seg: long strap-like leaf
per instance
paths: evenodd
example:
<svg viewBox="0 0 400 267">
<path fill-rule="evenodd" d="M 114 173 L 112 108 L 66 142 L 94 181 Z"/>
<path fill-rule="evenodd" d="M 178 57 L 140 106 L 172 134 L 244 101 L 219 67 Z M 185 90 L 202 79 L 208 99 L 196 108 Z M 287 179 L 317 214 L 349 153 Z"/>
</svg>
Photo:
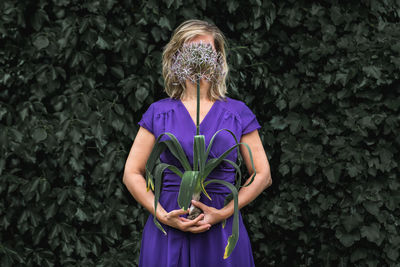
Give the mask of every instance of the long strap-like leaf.
<svg viewBox="0 0 400 267">
<path fill-rule="evenodd" d="M 238 191 L 241 186 L 241 182 L 242 178 L 240 167 L 235 163 L 230 160 L 226 159 L 222 159 L 225 161 L 231 164 L 236 169 L 236 173 L 237 177 L 235 183 L 235 185 L 236 187 Z M 208 193 L 206 191 L 204 187 L 204 186 L 203 182 L 200 181 L 201 186 L 201 190 L 204 194 L 205 196 L 211 200 L 212 200 Z M 203 177 L 202 174 L 201 177 Z"/>
<path fill-rule="evenodd" d="M 203 171 L 205 167 L 206 160 L 207 158 L 205 152 L 205 136 L 203 135 L 197 135 L 194 137 L 193 154 L 193 163 L 194 167 L 193 170 L 200 170 L 200 175 Z M 203 183 L 199 181 L 200 186 L 201 190 L 205 195 L 207 197 L 211 200 L 211 198 L 208 194 L 204 188 Z M 201 174 L 200 176 L 199 174 L 199 179 L 201 178 Z"/>
<path fill-rule="evenodd" d="M 177 139 L 173 134 L 169 133 L 163 133 L 159 136 L 166 135 L 167 135 L 171 138 L 170 140 L 166 140 L 164 141 L 168 147 L 170 151 L 175 157 L 177 159 L 178 159 L 185 170 L 185 171 L 189 171 L 192 170 L 191 166 L 183 149 L 181 145 Z"/>
<path fill-rule="evenodd" d="M 236 144 L 240 144 L 239 143 L 234 133 L 228 129 L 221 129 L 216 132 L 211 139 L 208 147 L 206 153 L 205 158 L 207 159 L 213 144 L 215 138 L 218 133 L 225 130 L 226 131 L 230 133 L 233 137 L 235 141 Z M 237 149 L 237 153 L 238 165 L 235 165 L 239 167 L 237 168 L 233 165 L 236 169 L 236 175 L 239 174 L 239 186 L 236 187 L 238 188 L 238 190 L 241 185 L 241 172 L 240 170 L 241 164 L 243 160 L 238 146 Z M 202 181 L 204 181 L 204 180 L 206 176 L 204 176 Z M 236 181 L 236 186 L 237 184 L 237 182 Z"/>
<path fill-rule="evenodd" d="M 179 191 L 178 198 L 178 206 L 184 210 L 188 210 L 193 194 L 197 189 L 199 185 L 199 171 L 185 171 L 182 177 L 182 179 Z"/>
<path fill-rule="evenodd" d="M 226 159 L 223 160 L 227 162 L 230 164 L 235 168 L 237 177 L 235 183 L 235 185 L 236 187 L 238 191 L 241 186 L 242 175 L 241 172 L 240 167 L 234 162 L 230 160 Z"/>
<path fill-rule="evenodd" d="M 153 222 L 155 223 L 156 227 L 160 229 L 165 235 L 167 234 L 163 227 L 161 225 L 157 220 L 156 217 L 156 213 L 158 204 L 160 197 L 161 192 L 162 178 L 164 170 L 167 168 L 175 172 L 177 169 L 175 166 L 168 164 L 164 163 L 160 163 L 156 165 L 154 173 L 155 184 L 154 199 L 154 213 Z M 179 168 L 178 170 L 180 173 Z"/>
<path fill-rule="evenodd" d="M 181 170 L 176 167 L 177 166 L 170 165 L 169 165 L 168 169 L 169 169 L 179 176 L 180 177 L 184 176 L 182 175 L 184 174 L 180 171 Z"/>
<path fill-rule="evenodd" d="M 193 150 L 193 171 L 198 171 L 199 169 L 199 153 L 197 147 L 198 146 L 196 140 L 196 136 L 194 137 Z"/>
<path fill-rule="evenodd" d="M 158 158 L 160 157 L 161 153 L 165 150 L 167 146 L 164 142 L 159 142 L 159 141 L 161 137 L 158 137 L 146 163 L 145 170 L 146 175 L 145 176 L 146 180 L 147 190 L 148 191 L 150 187 L 154 190 L 154 183 L 152 174 Z"/>
<path fill-rule="evenodd" d="M 239 215 L 238 196 L 238 192 L 235 186 L 228 182 L 221 180 L 214 179 L 206 182 L 203 184 L 206 186 L 211 183 L 219 183 L 224 185 L 228 187 L 231 191 L 233 196 L 234 202 L 234 209 L 232 229 L 232 234 L 228 239 L 228 240 L 227 244 L 225 248 L 224 259 L 228 258 L 231 254 L 237 243 L 239 236 Z"/>
<path fill-rule="evenodd" d="M 194 145 L 193 150 L 194 154 L 193 161 L 194 167 L 196 163 L 196 167 L 198 166 L 198 169 L 193 168 L 195 169 L 192 170 L 199 170 L 200 172 L 204 169 L 206 160 L 205 153 L 205 136 L 203 135 L 197 135 L 195 136 L 194 137 Z"/>
<path fill-rule="evenodd" d="M 145 172 L 146 172 L 146 176 L 147 192 L 151 186 L 154 191 L 154 183 L 152 174 L 157 161 L 164 150 L 168 147 L 173 155 L 179 159 L 181 156 L 181 162 L 184 167 L 191 167 L 182 148 L 180 144 L 174 135 L 170 133 L 166 132 L 159 135 L 155 142 L 152 150 L 146 163 Z M 173 142 L 160 141 L 163 135 L 168 135 L 171 139 L 166 141 L 171 141 Z M 186 163 L 185 161 L 186 158 Z"/>
<path fill-rule="evenodd" d="M 157 207 L 159 200 L 161 191 L 162 177 L 163 171 L 169 166 L 166 164 L 161 163 L 161 164 L 156 165 L 155 169 L 155 173 L 154 176 L 155 180 L 154 205 L 154 214 L 153 221 L 157 228 L 159 228 L 165 235 L 167 234 L 163 227 L 161 225 L 157 220 L 156 211 L 157 211 Z"/>
<path fill-rule="evenodd" d="M 245 145 L 248 150 L 250 157 L 251 163 L 253 170 L 254 171 L 250 181 L 246 186 L 250 185 L 253 181 L 256 174 L 256 170 L 255 169 L 252 155 L 250 147 L 245 143 L 238 143 L 230 148 L 217 158 L 210 159 L 207 163 L 205 167 L 204 171 L 202 174 L 201 181 L 203 182 L 206 177 L 218 166 L 233 149 L 237 147 L 241 144 Z"/>
<path fill-rule="evenodd" d="M 224 131 L 224 130 L 229 132 L 233 137 L 235 141 L 236 144 L 238 144 L 238 141 L 234 133 L 228 129 L 221 129 L 217 131 L 212 137 L 207 148 L 207 149 L 205 157 L 207 159 L 213 144 L 215 138 L 219 132 Z M 239 149 L 238 147 L 237 151 L 238 157 L 240 156 Z"/>
</svg>

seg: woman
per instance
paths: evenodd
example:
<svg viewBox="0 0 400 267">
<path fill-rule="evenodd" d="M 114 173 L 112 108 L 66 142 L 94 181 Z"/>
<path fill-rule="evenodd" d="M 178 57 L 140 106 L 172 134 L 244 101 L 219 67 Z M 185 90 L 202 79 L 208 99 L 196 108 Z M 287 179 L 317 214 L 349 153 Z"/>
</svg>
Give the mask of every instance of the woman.
<svg viewBox="0 0 400 267">
<path fill-rule="evenodd" d="M 163 74 L 165 81 L 165 91 L 169 96 L 150 105 L 139 123 L 140 127 L 126 162 L 123 181 L 134 198 L 151 213 L 144 228 L 142 239 L 139 265 L 147 267 L 158 266 L 254 266 L 250 241 L 240 214 L 239 240 L 230 257 L 223 259 L 224 251 L 228 237 L 231 235 L 234 206 L 232 201 L 224 207 L 224 200 L 229 190 L 216 184 L 210 184 L 206 189 L 213 201 L 202 195 L 199 201 L 193 201 L 193 204 L 202 210 L 202 214 L 192 221 L 184 217 L 189 212 L 180 209 L 177 202 L 180 181 L 180 177 L 168 169 L 164 171 L 162 192 L 156 214 L 158 220 L 166 231 L 166 236 L 153 224 L 154 208 L 154 195 L 152 191 L 147 191 L 144 177 L 146 162 L 158 136 L 162 133 L 169 132 L 175 135 L 180 142 L 191 164 L 193 159 L 193 138 L 196 133 L 197 86 L 188 80 L 180 84 L 171 73 L 172 56 L 186 43 L 202 41 L 211 44 L 212 48 L 223 55 L 224 77 L 218 85 L 204 79 L 200 80 L 200 134 L 205 136 L 207 146 L 214 133 L 220 129 L 228 128 L 243 142 L 249 145 L 252 151 L 256 175 L 251 186 L 241 188 L 239 192 L 239 209 L 248 204 L 272 183 L 268 161 L 257 130 L 261 127 L 252 111 L 243 102 L 225 96 L 226 90 L 225 80 L 228 68 L 226 62 L 224 36 L 216 26 L 200 20 L 187 20 L 175 30 L 163 53 Z M 235 144 L 233 137 L 225 131 L 221 131 L 217 136 L 210 152 L 210 158 L 217 157 Z M 236 169 L 224 162 L 206 178 L 222 179 L 234 183 Z M 179 161 L 167 150 L 160 155 L 160 161 L 180 167 Z M 240 150 L 248 170 L 252 171 L 251 162 L 247 149 L 241 144 Z M 235 162 L 237 158 L 237 153 L 235 149 L 226 157 Z M 222 228 L 221 222 L 227 218 L 226 226 Z M 165 134 L 160 140 L 170 139 Z"/>
</svg>

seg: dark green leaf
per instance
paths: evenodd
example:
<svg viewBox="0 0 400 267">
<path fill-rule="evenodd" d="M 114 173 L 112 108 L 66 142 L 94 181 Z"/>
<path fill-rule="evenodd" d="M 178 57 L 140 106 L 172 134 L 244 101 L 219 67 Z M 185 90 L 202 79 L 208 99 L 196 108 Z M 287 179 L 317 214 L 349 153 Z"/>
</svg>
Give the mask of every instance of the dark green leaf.
<svg viewBox="0 0 400 267">
<path fill-rule="evenodd" d="M 196 189 L 199 189 L 199 181 L 200 175 L 199 177 L 200 172 L 198 171 L 185 171 L 183 174 L 181 183 L 178 196 L 178 204 L 181 209 L 186 210 L 189 208 L 191 200 L 193 195 L 196 191 Z"/>
<path fill-rule="evenodd" d="M 32 137 L 37 143 L 42 141 L 46 139 L 47 138 L 47 134 L 45 130 L 46 129 L 41 128 L 37 128 L 33 131 L 32 136 Z"/>
</svg>

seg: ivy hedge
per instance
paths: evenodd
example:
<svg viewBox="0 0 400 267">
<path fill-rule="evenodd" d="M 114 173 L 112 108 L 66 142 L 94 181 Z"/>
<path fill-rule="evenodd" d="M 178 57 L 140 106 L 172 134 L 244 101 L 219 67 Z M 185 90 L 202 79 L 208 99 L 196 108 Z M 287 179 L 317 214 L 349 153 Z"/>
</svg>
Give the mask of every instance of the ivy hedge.
<svg viewBox="0 0 400 267">
<path fill-rule="evenodd" d="M 251 240 L 257 266 L 400 266 L 400 183 L 399 179 L 400 141 L 400 70 L 400 2 L 395 0 L 329 1 L 271 1 L 151 0 L 147 1 L 109 0 L 48 0 L 24 1 L 2 0 L 0 4 L 0 243 L 0 266 L 136 266 L 138 262 L 141 232 L 148 214 L 132 197 L 122 182 L 123 168 L 138 127 L 138 120 L 151 103 L 167 96 L 162 90 L 161 53 L 174 28 L 186 19 L 197 18 L 214 22 L 228 37 L 229 96 L 244 101 L 253 110 L 262 126 L 259 132 L 270 162 L 273 185 L 242 211 Z"/>
</svg>

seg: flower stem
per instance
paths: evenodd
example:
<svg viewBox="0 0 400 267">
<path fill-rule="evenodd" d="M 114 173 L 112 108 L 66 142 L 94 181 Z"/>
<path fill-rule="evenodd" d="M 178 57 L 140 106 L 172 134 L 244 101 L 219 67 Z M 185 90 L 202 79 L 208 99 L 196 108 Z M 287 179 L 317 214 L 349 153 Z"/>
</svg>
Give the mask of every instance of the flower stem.
<svg viewBox="0 0 400 267">
<path fill-rule="evenodd" d="M 200 78 L 197 78 L 197 110 L 196 127 L 196 135 L 199 135 L 199 121 L 200 101 L 199 97 L 200 91 Z"/>
</svg>

